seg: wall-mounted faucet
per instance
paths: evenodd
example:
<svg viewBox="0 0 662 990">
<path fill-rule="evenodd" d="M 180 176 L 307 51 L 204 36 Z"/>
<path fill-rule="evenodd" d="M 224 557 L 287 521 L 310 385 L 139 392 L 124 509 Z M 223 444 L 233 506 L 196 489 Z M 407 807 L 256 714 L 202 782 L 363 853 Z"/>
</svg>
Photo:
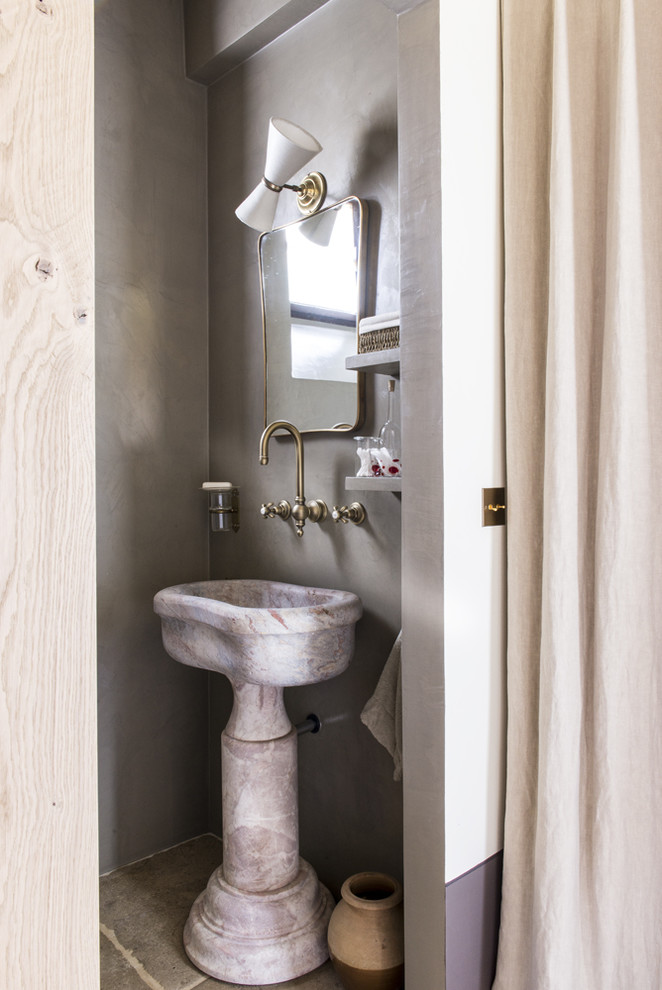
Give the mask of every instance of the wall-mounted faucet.
<svg viewBox="0 0 662 990">
<path fill-rule="evenodd" d="M 306 502 L 304 492 L 304 456 L 303 439 L 298 429 L 289 422 L 280 420 L 270 423 L 263 432 L 260 442 L 260 465 L 267 465 L 269 459 L 268 452 L 269 440 L 275 431 L 281 429 L 290 433 L 294 439 L 296 456 L 296 492 L 294 509 L 288 502 L 282 500 L 277 504 L 270 502 L 262 505 L 261 512 L 265 518 L 272 518 L 277 515 L 286 520 L 291 514 L 295 521 L 297 536 L 302 537 L 306 519 L 313 523 L 320 522 L 326 519 L 328 510 L 325 502 L 315 499 Z"/>
</svg>

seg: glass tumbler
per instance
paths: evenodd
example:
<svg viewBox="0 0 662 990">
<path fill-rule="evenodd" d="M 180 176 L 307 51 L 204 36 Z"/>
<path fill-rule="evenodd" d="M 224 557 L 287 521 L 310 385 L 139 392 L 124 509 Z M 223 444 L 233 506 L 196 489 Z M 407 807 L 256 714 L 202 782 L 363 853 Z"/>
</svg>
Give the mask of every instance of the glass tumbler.
<svg viewBox="0 0 662 990">
<path fill-rule="evenodd" d="M 381 475 L 381 470 L 378 458 L 378 452 L 382 444 L 381 439 L 376 437 L 354 437 L 357 444 L 357 455 L 359 463 L 358 468 L 356 473 L 356 477 L 373 477 Z"/>
</svg>

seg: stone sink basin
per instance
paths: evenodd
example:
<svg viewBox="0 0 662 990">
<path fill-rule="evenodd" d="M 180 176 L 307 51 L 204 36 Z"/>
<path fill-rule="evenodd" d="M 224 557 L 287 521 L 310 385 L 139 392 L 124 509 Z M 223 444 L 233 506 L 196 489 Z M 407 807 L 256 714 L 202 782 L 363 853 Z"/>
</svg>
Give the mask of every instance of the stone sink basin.
<svg viewBox="0 0 662 990">
<path fill-rule="evenodd" d="M 154 598 L 154 610 L 161 617 L 163 642 L 170 656 L 185 664 L 223 673 L 233 682 L 284 687 L 316 683 L 337 676 L 348 666 L 353 652 L 355 624 L 362 614 L 362 606 L 358 597 L 348 592 L 259 580 L 220 580 L 177 585 L 160 591 Z"/>
</svg>

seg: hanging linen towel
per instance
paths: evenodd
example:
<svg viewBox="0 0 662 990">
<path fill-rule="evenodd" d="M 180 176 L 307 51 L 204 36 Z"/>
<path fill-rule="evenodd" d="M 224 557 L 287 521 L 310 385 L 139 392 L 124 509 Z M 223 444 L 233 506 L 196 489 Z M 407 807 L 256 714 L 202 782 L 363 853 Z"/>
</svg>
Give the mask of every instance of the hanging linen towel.
<svg viewBox="0 0 662 990">
<path fill-rule="evenodd" d="M 401 647 L 402 631 L 397 637 L 372 696 L 363 708 L 360 718 L 381 745 L 387 749 L 394 761 L 394 780 L 402 780 L 402 709 L 401 686 Z"/>
</svg>

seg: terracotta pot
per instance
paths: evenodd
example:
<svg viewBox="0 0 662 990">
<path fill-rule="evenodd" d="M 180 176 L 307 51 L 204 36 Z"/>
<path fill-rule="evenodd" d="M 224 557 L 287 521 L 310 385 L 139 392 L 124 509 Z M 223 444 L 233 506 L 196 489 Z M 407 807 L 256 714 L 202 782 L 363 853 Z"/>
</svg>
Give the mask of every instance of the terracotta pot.
<svg viewBox="0 0 662 990">
<path fill-rule="evenodd" d="M 403 889 L 397 880 L 383 873 L 365 872 L 350 877 L 342 886 L 341 897 L 331 916 L 328 933 L 329 951 L 334 968 L 346 990 L 401 990 L 404 978 Z"/>
</svg>

